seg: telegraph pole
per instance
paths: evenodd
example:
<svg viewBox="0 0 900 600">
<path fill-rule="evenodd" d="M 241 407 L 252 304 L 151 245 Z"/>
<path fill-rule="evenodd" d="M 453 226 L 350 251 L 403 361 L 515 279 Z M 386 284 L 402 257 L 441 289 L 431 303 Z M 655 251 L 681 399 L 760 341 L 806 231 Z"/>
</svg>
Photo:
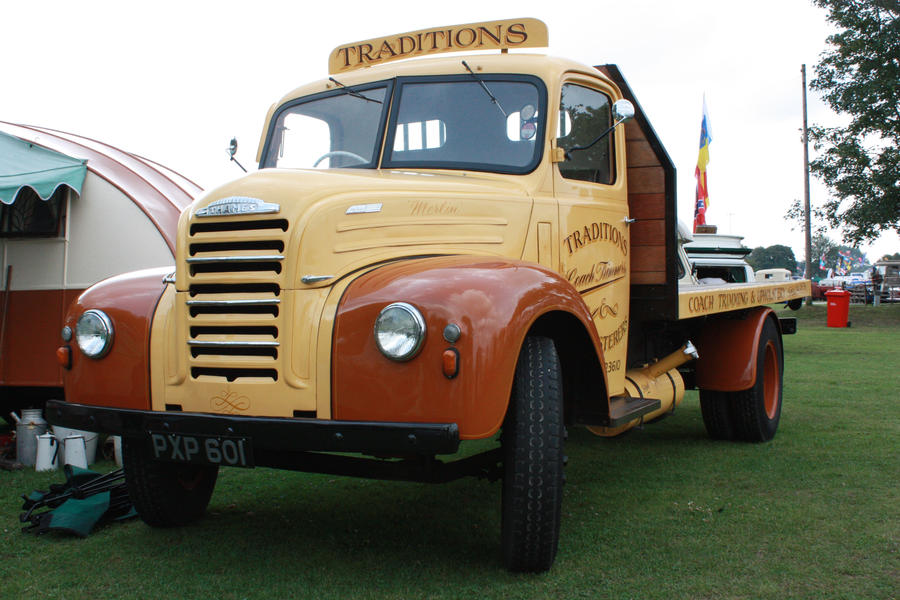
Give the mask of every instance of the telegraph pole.
<svg viewBox="0 0 900 600">
<path fill-rule="evenodd" d="M 806 66 L 804 63 L 801 68 L 803 90 L 802 99 L 802 107 L 803 127 L 802 134 L 804 158 L 804 207 L 805 229 L 806 262 L 805 267 L 805 278 L 812 279 L 812 258 L 810 202 L 809 179 L 808 127 L 807 124 L 807 95 L 806 72 Z M 807 305 L 811 305 L 812 301 L 811 296 L 807 300 Z"/>
</svg>

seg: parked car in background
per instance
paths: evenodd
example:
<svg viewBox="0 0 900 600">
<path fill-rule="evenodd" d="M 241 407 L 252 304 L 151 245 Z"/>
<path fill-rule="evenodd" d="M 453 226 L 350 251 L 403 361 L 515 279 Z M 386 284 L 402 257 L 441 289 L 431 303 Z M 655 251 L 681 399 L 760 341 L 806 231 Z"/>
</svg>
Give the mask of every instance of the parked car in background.
<svg viewBox="0 0 900 600">
<path fill-rule="evenodd" d="M 786 281 L 792 280 L 791 274 L 790 270 L 782 268 L 774 268 L 770 269 L 762 269 L 755 272 L 755 280 L 763 282 Z"/>
</svg>

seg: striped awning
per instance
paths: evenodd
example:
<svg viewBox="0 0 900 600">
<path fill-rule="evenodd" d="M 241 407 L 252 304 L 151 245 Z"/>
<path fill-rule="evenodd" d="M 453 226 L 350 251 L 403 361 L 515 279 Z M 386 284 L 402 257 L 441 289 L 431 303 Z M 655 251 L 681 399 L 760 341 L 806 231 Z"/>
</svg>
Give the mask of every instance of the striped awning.
<svg viewBox="0 0 900 600">
<path fill-rule="evenodd" d="M 15 202 L 21 188 L 30 187 L 42 200 L 48 200 L 59 186 L 67 186 L 79 194 L 87 172 L 86 160 L 78 159 L 53 151 L 4 133 L 0 131 L 0 202 L 9 205 Z"/>
</svg>

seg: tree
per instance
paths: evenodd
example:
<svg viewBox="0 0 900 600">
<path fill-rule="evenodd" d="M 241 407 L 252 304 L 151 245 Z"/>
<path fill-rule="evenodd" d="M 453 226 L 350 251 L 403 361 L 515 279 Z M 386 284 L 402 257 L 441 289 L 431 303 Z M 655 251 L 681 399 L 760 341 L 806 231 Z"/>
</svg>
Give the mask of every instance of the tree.
<svg viewBox="0 0 900 600">
<path fill-rule="evenodd" d="M 773 268 L 784 268 L 789 270 L 793 273 L 797 268 L 797 263 L 793 251 L 790 247 L 782 245 L 774 245 L 766 248 L 760 247 L 755 248 L 748 256 L 746 260 L 755 271 Z"/>
<path fill-rule="evenodd" d="M 830 46 L 823 54 L 810 87 L 823 93 L 823 97 L 833 110 L 850 117 L 849 125 L 837 128 L 812 127 L 810 135 L 821 154 L 809 167 L 831 190 L 833 197 L 825 202 L 818 213 L 833 227 L 842 229 L 845 241 L 856 247 L 860 242 L 875 240 L 882 231 L 900 231 L 900 88 L 900 5 L 897 0 L 812 0 L 815 4 L 829 11 L 827 19 L 841 30 L 827 39 Z"/>
</svg>

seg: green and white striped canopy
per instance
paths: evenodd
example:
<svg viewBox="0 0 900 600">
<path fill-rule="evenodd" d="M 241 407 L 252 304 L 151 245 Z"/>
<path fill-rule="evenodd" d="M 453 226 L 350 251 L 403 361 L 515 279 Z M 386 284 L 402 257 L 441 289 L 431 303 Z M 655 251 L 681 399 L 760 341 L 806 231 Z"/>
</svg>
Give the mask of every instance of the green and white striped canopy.
<svg viewBox="0 0 900 600">
<path fill-rule="evenodd" d="M 48 200 L 59 186 L 66 185 L 80 195 L 87 169 L 86 160 L 78 159 L 44 148 L 10 135 L 0 132 L 0 202 L 9 205 L 14 202 L 20 190 L 25 187 L 30 187 L 44 200 Z"/>
</svg>

